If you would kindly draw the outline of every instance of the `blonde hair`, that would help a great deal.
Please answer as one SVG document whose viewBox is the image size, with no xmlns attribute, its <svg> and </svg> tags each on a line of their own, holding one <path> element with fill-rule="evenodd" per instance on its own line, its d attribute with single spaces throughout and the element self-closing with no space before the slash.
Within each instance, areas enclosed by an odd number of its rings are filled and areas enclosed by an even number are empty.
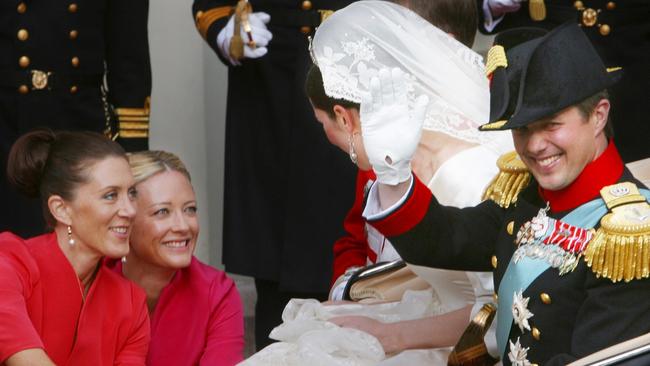
<svg viewBox="0 0 650 366">
<path fill-rule="evenodd" d="M 190 174 L 181 160 L 175 154 L 164 151 L 149 150 L 151 151 L 144 151 L 127 154 L 128 159 L 136 184 L 146 180 L 152 176 L 165 171 L 175 171 L 184 175 L 191 183 L 191 178 Z"/>
</svg>

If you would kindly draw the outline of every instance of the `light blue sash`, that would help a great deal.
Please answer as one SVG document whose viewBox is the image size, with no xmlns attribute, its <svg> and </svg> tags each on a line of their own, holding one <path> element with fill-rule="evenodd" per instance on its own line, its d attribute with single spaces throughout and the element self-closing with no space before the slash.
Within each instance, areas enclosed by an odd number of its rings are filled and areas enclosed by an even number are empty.
<svg viewBox="0 0 650 366">
<path fill-rule="evenodd" d="M 497 327 L 496 335 L 498 348 L 502 356 L 505 356 L 505 352 L 510 331 L 513 321 L 512 310 L 513 296 L 516 291 L 524 290 L 540 275 L 550 267 L 547 261 L 539 258 L 533 259 L 525 256 L 515 264 L 511 258 L 498 290 Z M 587 229 L 593 228 L 606 213 L 607 215 L 608 210 L 602 198 L 597 198 L 580 206 L 572 211 L 560 220 L 571 225 Z M 650 191 L 646 189 L 639 189 L 640 193 L 650 200 Z"/>
</svg>

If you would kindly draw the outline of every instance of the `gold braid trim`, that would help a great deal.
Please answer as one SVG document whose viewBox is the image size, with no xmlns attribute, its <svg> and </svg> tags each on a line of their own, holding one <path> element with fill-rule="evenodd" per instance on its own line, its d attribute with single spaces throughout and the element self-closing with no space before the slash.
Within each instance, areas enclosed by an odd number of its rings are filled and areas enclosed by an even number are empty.
<svg viewBox="0 0 650 366">
<path fill-rule="evenodd" d="M 544 1 L 545 0 L 530 0 L 529 3 L 529 14 L 532 20 L 535 21 L 543 21 L 546 17 L 546 7 Z"/>
<path fill-rule="evenodd" d="M 485 70 L 487 76 L 489 77 L 498 67 L 502 67 L 507 68 L 508 64 L 506 53 L 504 47 L 499 45 L 496 45 L 491 47 L 487 54 L 487 58 Z"/>
<path fill-rule="evenodd" d="M 149 96 L 145 100 L 145 104 L 143 108 L 116 108 L 116 113 L 118 118 L 119 130 L 119 137 L 124 138 L 147 138 L 149 134 L 150 98 Z"/>
<path fill-rule="evenodd" d="M 615 283 L 622 280 L 628 282 L 634 279 L 650 278 L 650 206 L 646 201 L 645 197 L 640 194 L 635 184 L 626 182 L 606 187 L 601 190 L 601 194 L 611 212 L 601 218 L 601 225 L 594 237 L 590 242 L 584 252 L 585 260 L 587 264 L 597 276 L 607 278 Z"/>
<path fill-rule="evenodd" d="M 514 150 L 501 156 L 497 161 L 499 172 L 487 188 L 483 196 L 484 200 L 488 199 L 492 200 L 501 207 L 506 208 L 517 201 L 518 194 L 530 183 L 530 174 L 527 168 Z"/>
<path fill-rule="evenodd" d="M 224 7 L 219 7 L 205 11 L 198 11 L 195 17 L 195 21 L 197 29 L 203 38 L 207 40 L 207 33 L 211 25 L 217 20 L 231 15 L 233 11 L 233 6 L 222 6 Z"/>
<path fill-rule="evenodd" d="M 506 120 L 501 120 L 495 122 L 489 123 L 479 126 L 479 130 L 482 131 L 497 130 L 503 127 L 508 121 Z"/>
</svg>

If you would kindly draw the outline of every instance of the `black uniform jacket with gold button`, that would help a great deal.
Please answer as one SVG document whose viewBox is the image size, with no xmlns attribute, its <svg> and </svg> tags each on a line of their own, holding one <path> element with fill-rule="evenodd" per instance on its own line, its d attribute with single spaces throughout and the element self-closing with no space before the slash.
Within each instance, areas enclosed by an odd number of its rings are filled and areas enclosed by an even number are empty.
<svg viewBox="0 0 650 366">
<path fill-rule="evenodd" d="M 332 244 L 345 234 L 341 223 L 353 201 L 356 168 L 345 155 L 328 142 L 304 92 L 304 81 L 311 62 L 307 37 L 321 21 L 322 15 L 345 6 L 352 0 L 250 0 L 254 12 L 263 11 L 272 16 L 267 28 L 273 35 L 266 55 L 257 59 L 243 59 L 240 66 L 231 66 L 221 55 L 216 44 L 217 36 L 226 24 L 235 1 L 194 0 L 193 13 L 197 29 L 228 69 L 228 97 L 226 119 L 223 261 L 228 271 L 280 283 L 280 290 L 317 293 L 327 293 L 331 278 L 333 258 Z"/>
<path fill-rule="evenodd" d="M 523 293 L 524 298 L 530 298 L 527 309 L 535 315 L 528 320 L 532 330 L 523 332 L 513 323 L 508 337 L 514 344 L 519 337 L 521 346 L 529 348 L 527 358 L 532 364 L 547 365 L 562 365 L 616 343 L 650 332 L 650 280 L 646 279 L 615 283 L 608 279 L 597 277 L 581 259 L 579 264 L 573 272 L 560 276 L 557 268 L 549 268 L 533 281 Z M 416 181 L 409 198 L 398 211 L 380 220 L 370 222 L 388 237 L 404 260 L 413 264 L 457 270 L 494 271 L 495 288 L 498 288 L 511 258 L 517 247 L 514 240 L 520 226 L 535 216 L 546 204 L 540 197 L 537 183 L 533 180 L 519 195 L 515 204 L 506 209 L 489 200 L 475 207 L 460 209 L 440 205 L 422 182 Z M 619 181 L 631 181 L 642 187 L 626 169 Z M 508 355 L 509 347 L 505 347 L 505 354 L 500 356 L 504 365 L 511 365 Z M 548 214 L 557 220 L 569 212 Z"/>
<path fill-rule="evenodd" d="M 0 215 L 0 230 L 11 230 L 24 236 L 34 235 L 43 231 L 41 206 L 21 200 L 7 184 L 5 176 L 5 165 L 9 149 L 18 136 L 37 127 L 48 127 L 54 130 L 87 130 L 103 133 L 108 125 L 100 87 L 105 76 L 108 102 L 116 109 L 108 112 L 114 115 L 111 120 L 113 134 L 120 132 L 118 140 L 127 150 L 146 150 L 149 120 L 147 103 L 151 90 L 151 75 L 147 32 L 148 0 L 2 0 L 0 5 L 0 201 L 9 209 Z"/>
<path fill-rule="evenodd" d="M 647 66 L 650 62 L 650 0 L 583 0 L 579 1 L 569 0 L 544 0 L 546 15 L 543 21 L 532 20 L 529 10 L 529 2 L 523 2 L 519 11 L 506 14 L 498 25 L 489 33 L 497 33 L 503 30 L 524 26 L 551 29 L 569 21 L 573 21 L 580 25 L 600 55 L 607 67 L 623 67 L 623 79 L 610 90 L 612 98 L 612 112 L 616 142 L 624 161 L 628 162 L 650 157 L 650 147 L 644 137 L 650 135 L 650 126 L 646 117 L 646 106 L 650 101 L 650 97 L 647 91 L 650 81 L 650 73 Z M 482 5 L 484 0 L 477 0 L 480 15 L 479 30 L 486 33 Z"/>
</svg>

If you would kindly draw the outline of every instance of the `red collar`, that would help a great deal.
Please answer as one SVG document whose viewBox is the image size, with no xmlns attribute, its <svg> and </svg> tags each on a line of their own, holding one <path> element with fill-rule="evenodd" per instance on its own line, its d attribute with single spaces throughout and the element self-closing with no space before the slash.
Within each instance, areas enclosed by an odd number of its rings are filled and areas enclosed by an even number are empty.
<svg viewBox="0 0 650 366">
<path fill-rule="evenodd" d="M 586 165 L 578 177 L 568 186 L 560 190 L 556 191 L 547 190 L 539 187 L 539 192 L 542 198 L 550 203 L 551 212 L 560 212 L 572 209 L 597 197 L 600 193 L 602 187 L 616 183 L 622 175 L 624 168 L 624 164 L 612 140 L 610 140 L 606 149 L 598 158 Z"/>
</svg>

